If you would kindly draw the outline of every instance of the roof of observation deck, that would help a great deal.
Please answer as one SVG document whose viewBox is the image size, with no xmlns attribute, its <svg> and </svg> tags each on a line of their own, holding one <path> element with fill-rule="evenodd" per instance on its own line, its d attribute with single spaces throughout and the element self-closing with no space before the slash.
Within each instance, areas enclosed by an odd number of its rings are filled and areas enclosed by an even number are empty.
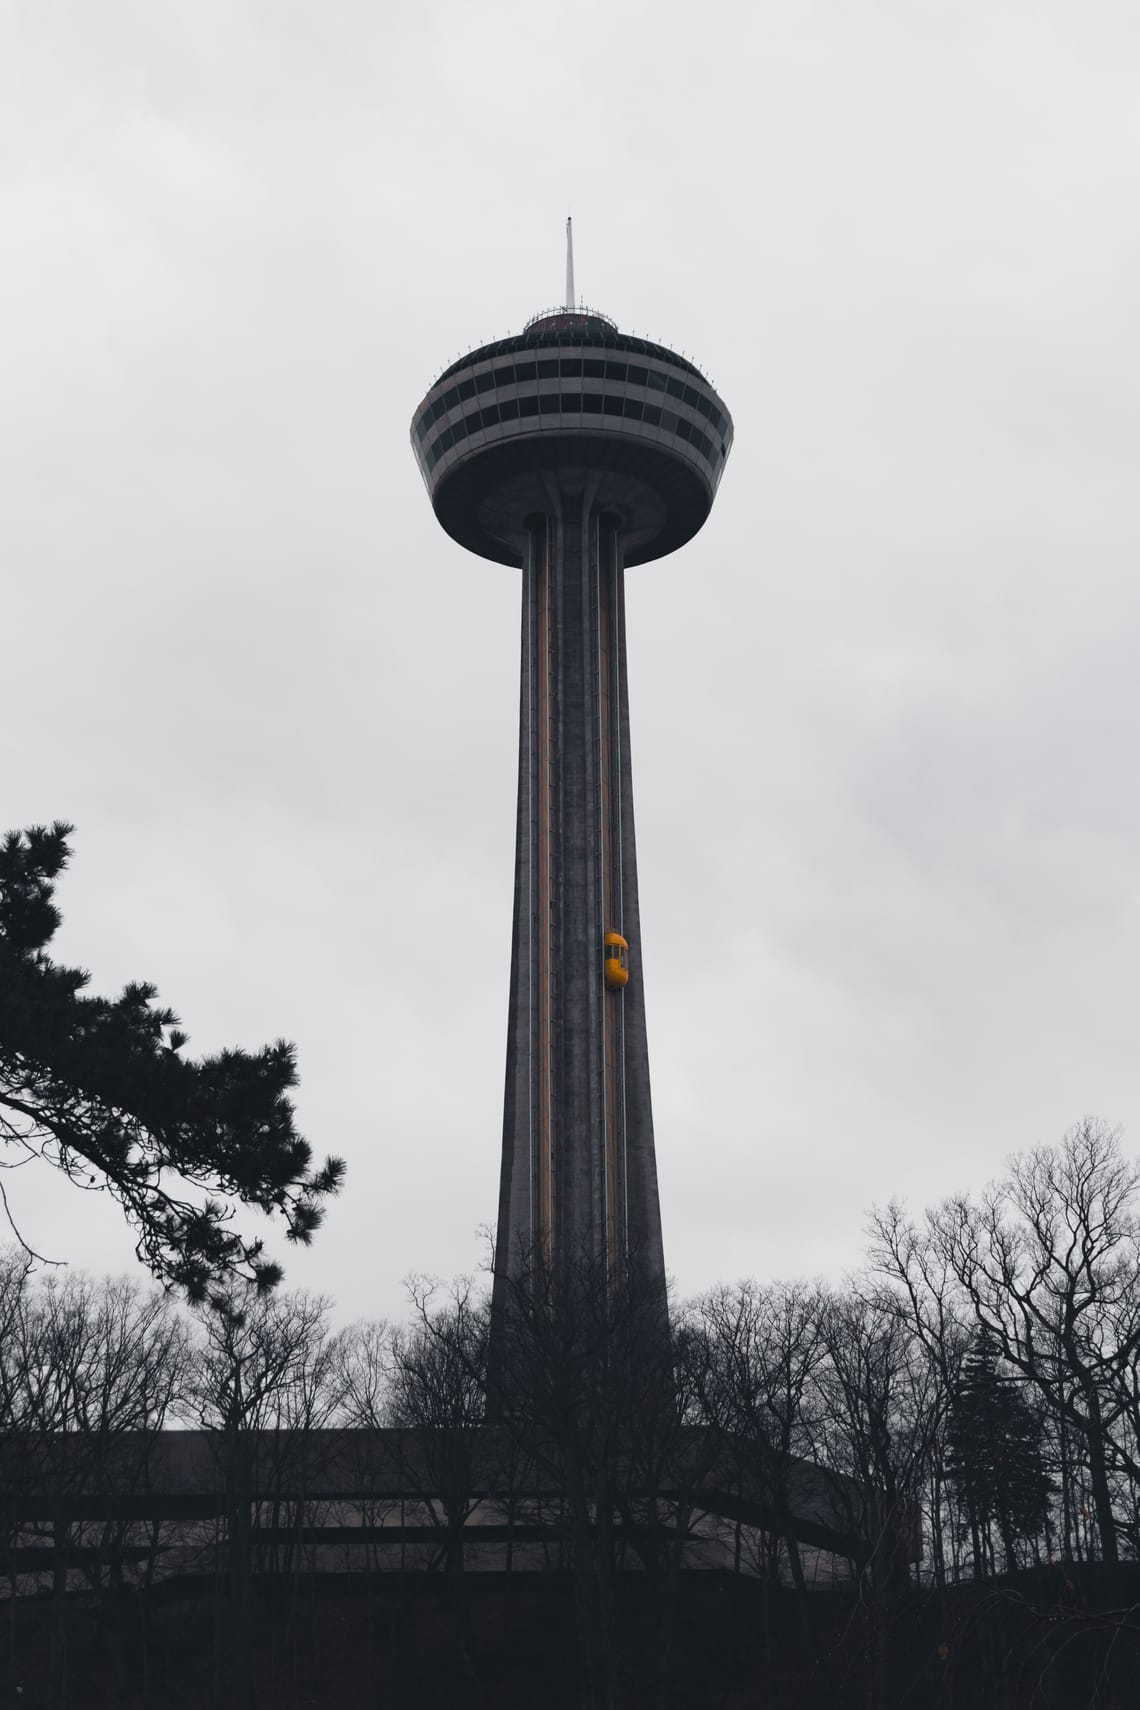
<svg viewBox="0 0 1140 1710">
<path fill-rule="evenodd" d="M 695 364 L 668 347 L 651 340 L 621 331 L 612 319 L 592 309 L 568 309 L 563 307 L 543 310 L 529 320 L 521 332 L 472 349 L 443 370 L 433 384 L 437 385 L 476 361 L 552 345 L 576 345 L 603 346 L 660 360 L 707 383 L 707 378 Z"/>
</svg>

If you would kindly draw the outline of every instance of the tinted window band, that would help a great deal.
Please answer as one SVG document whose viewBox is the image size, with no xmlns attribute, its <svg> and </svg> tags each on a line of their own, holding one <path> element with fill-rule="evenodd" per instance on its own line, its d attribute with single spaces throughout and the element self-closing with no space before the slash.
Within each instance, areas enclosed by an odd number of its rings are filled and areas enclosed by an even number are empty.
<svg viewBox="0 0 1140 1710">
<path fill-rule="evenodd" d="M 451 427 L 442 430 L 432 446 L 423 453 L 428 469 L 433 469 L 441 456 L 454 445 L 471 435 L 504 422 L 537 415 L 573 414 L 582 411 L 592 415 L 603 414 L 660 427 L 693 447 L 712 464 L 727 457 L 727 447 L 722 443 L 719 449 L 691 421 L 638 399 L 598 393 L 552 393 L 520 399 L 506 399 L 472 412 Z"/>
</svg>

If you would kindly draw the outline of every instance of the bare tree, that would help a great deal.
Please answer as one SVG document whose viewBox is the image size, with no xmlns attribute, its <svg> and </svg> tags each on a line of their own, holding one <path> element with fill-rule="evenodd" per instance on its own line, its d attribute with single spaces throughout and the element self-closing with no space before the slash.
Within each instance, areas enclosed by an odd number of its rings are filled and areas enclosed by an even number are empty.
<svg viewBox="0 0 1140 1710">
<path fill-rule="evenodd" d="M 791 1477 L 796 1460 L 812 1455 L 815 1438 L 812 1410 L 817 1395 L 809 1379 L 822 1354 L 822 1297 L 817 1285 L 798 1283 L 761 1284 L 747 1280 L 733 1287 L 723 1286 L 704 1296 L 695 1308 L 706 1352 L 703 1373 L 697 1378 L 704 1419 L 717 1434 L 737 1469 L 738 1480 L 761 1496 L 771 1521 L 763 1534 L 765 1558 L 760 1567 L 776 1579 L 782 1554 L 786 1557 L 796 1587 L 804 1593 L 806 1585 L 799 1547 L 792 1523 Z"/>
<path fill-rule="evenodd" d="M 418 1492 L 431 1523 L 439 1526 L 443 1537 L 443 1559 L 454 1608 L 463 1613 L 464 1527 L 488 1482 L 490 1447 L 483 1432 L 490 1306 L 488 1297 L 462 1278 L 443 1299 L 435 1284 L 417 1279 L 409 1285 L 417 1315 L 411 1330 L 395 1330 L 390 1340 L 391 1378 L 388 1420 L 398 1430 L 403 1481 Z"/>
<path fill-rule="evenodd" d="M 856 1564 L 870 1570 L 872 1583 L 889 1595 L 907 1577 L 907 1564 L 915 1552 L 917 1524 L 930 1446 L 940 1425 L 947 1402 L 936 1365 L 928 1359 L 922 1345 L 884 1297 L 873 1289 L 826 1296 L 821 1315 L 821 1339 L 826 1358 L 815 1368 L 817 1453 L 824 1467 L 844 1477 L 835 1487 L 836 1502 L 850 1511 L 852 1536 L 867 1543 Z"/>
<path fill-rule="evenodd" d="M 391 1328 L 385 1320 L 358 1321 L 338 1343 L 339 1388 L 345 1420 L 351 1426 L 362 1429 L 380 1430 L 388 1422 L 391 1406 Z"/>
<path fill-rule="evenodd" d="M 975 1324 L 993 1338 L 1002 1358 L 1040 1392 L 1054 1415 L 1078 1441 L 1086 1463 L 1102 1558 L 1111 1570 L 1120 1561 L 1113 1487 L 1115 1476 L 1140 1477 L 1135 1428 L 1135 1363 L 1140 1344 L 1140 1253 L 1135 1212 L 1138 1170 L 1121 1158 L 1117 1133 L 1087 1120 L 1068 1132 L 1057 1147 L 1042 1147 L 1012 1161 L 1008 1176 L 975 1204 L 963 1196 L 946 1202 L 927 1216 L 928 1232 L 966 1295 Z"/>
<path fill-rule="evenodd" d="M 392 1329 L 385 1320 L 358 1321 L 336 1343 L 341 1417 L 351 1433 L 349 1450 L 365 1568 L 370 1576 L 387 1564 L 378 1531 L 390 1513 L 400 1510 L 400 1568 L 406 1567 L 406 1500 L 392 1498 L 386 1439 L 392 1416 Z M 370 1620 L 376 1617 L 370 1605 Z"/>
<path fill-rule="evenodd" d="M 47 1549 L 54 1602 L 51 1654 L 53 1691 L 61 1703 L 67 1698 L 68 1644 L 67 1592 L 79 1574 L 94 1591 L 119 1591 L 129 1579 L 150 1581 L 159 1547 L 159 1525 L 114 1516 L 123 1496 L 147 1489 L 152 1447 L 182 1386 L 186 1330 L 167 1297 L 156 1291 L 146 1294 L 126 1280 L 96 1283 L 81 1274 L 31 1283 L 25 1258 L 15 1254 L 4 1263 L 0 1300 L 0 1397 L 5 1446 L 3 1480 L 13 1591 L 9 1627 L 9 1658 L 15 1657 L 17 1576 L 23 1555 L 35 1560 Z M 120 1667 L 124 1664 L 123 1633 L 116 1602 L 106 1629 L 116 1641 Z"/>
<path fill-rule="evenodd" d="M 256 1701 L 252 1648 L 252 1583 L 255 1550 L 260 1540 L 263 1565 L 281 1570 L 283 1533 L 291 1539 L 284 1562 L 293 1561 L 307 1511 L 306 1483 L 311 1467 L 311 1433 L 332 1416 L 339 1401 L 338 1376 L 340 1366 L 328 1327 L 329 1300 L 304 1293 L 269 1295 L 248 1288 L 232 1292 L 200 1315 L 202 1338 L 187 1404 L 187 1416 L 214 1433 L 226 1491 L 226 1552 L 230 1590 L 230 1630 L 235 1700 L 253 1707 Z M 285 1494 L 293 1498 L 289 1513 L 284 1512 Z"/>
<path fill-rule="evenodd" d="M 872 1274 L 885 1282 L 885 1292 L 878 1297 L 885 1307 L 893 1305 L 917 1338 L 938 1372 L 940 1394 L 953 1397 L 961 1382 L 963 1365 L 976 1328 L 970 1304 L 943 1245 L 931 1238 L 929 1226 L 916 1224 L 897 1200 L 871 1214 L 869 1262 Z M 947 1549 L 949 1545 L 953 1577 L 958 1577 L 960 1528 L 954 1512 L 948 1513 L 952 1490 L 947 1482 L 944 1432 L 934 1432 L 929 1447 L 926 1507 L 936 1584 L 943 1584 L 947 1576 Z"/>
</svg>

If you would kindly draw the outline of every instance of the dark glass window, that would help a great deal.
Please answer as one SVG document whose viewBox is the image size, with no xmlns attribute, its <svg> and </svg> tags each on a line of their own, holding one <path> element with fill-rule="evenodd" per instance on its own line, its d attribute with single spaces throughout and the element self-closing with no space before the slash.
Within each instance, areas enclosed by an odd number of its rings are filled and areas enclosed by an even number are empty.
<svg viewBox="0 0 1140 1710">
<path fill-rule="evenodd" d="M 675 430 L 679 437 L 685 440 L 690 440 L 692 431 L 687 421 L 683 418 L 677 418 Z"/>
<path fill-rule="evenodd" d="M 623 413 L 625 416 L 635 420 L 641 420 L 643 412 L 643 404 L 640 400 L 630 399 L 624 400 L 624 408 Z"/>
<path fill-rule="evenodd" d="M 445 409 L 451 409 L 459 402 L 459 394 L 456 388 L 452 386 L 444 395 L 444 403 Z"/>
<path fill-rule="evenodd" d="M 707 399 L 702 395 L 698 394 L 696 397 L 696 407 L 699 413 L 703 415 L 706 419 L 710 417 L 711 409 Z"/>
<path fill-rule="evenodd" d="M 454 430 L 450 428 L 444 429 L 436 443 L 438 452 L 441 454 L 450 449 L 454 443 L 455 435 Z"/>
<path fill-rule="evenodd" d="M 603 378 L 605 365 L 601 360 L 586 358 L 583 362 L 583 372 L 586 377 Z"/>
<path fill-rule="evenodd" d="M 679 380 L 670 377 L 667 382 L 667 390 L 669 395 L 678 399 L 682 398 L 685 389 Z"/>
<path fill-rule="evenodd" d="M 519 362 L 515 364 L 515 375 L 519 382 L 536 379 L 536 366 L 534 361 L 528 362 Z"/>
<path fill-rule="evenodd" d="M 491 405 L 480 411 L 480 422 L 484 428 L 498 424 L 500 420 L 500 411 L 498 405 Z"/>
<path fill-rule="evenodd" d="M 644 411 L 644 421 L 650 425 L 659 425 L 661 418 L 661 411 L 658 406 L 646 404 Z"/>
<path fill-rule="evenodd" d="M 604 413 L 613 416 L 621 416 L 623 412 L 622 407 L 623 400 L 619 397 L 611 395 L 607 395 L 604 399 Z"/>
<path fill-rule="evenodd" d="M 643 366 L 629 365 L 628 370 L 628 380 L 630 384 L 635 384 L 644 386 L 647 382 L 647 371 Z"/>
<path fill-rule="evenodd" d="M 666 380 L 664 376 L 655 370 L 649 369 L 647 376 L 647 383 L 650 388 L 655 390 L 664 391 L 666 387 Z"/>
<path fill-rule="evenodd" d="M 696 407 L 698 404 L 698 394 L 691 386 L 685 385 L 682 390 L 683 401 L 691 407 Z"/>
<path fill-rule="evenodd" d="M 582 404 L 584 411 L 591 413 L 602 413 L 603 401 L 601 394 L 583 394 Z"/>
<path fill-rule="evenodd" d="M 453 429 L 454 439 L 456 443 L 468 436 L 470 429 L 470 418 L 464 418 L 459 421 Z"/>
<path fill-rule="evenodd" d="M 675 432 L 677 424 L 677 416 L 672 412 L 663 409 L 661 416 L 661 427 L 667 431 Z"/>
<path fill-rule="evenodd" d="M 435 400 L 430 412 L 430 419 L 433 423 L 445 413 L 446 407 L 445 397 L 441 396 Z"/>
<path fill-rule="evenodd" d="M 501 420 L 504 422 L 516 419 L 519 414 L 519 405 L 517 400 L 504 399 L 500 405 Z"/>
<path fill-rule="evenodd" d="M 486 371 L 476 377 L 475 384 L 477 393 L 482 394 L 492 389 L 495 382 L 495 378 L 492 372 Z"/>
<path fill-rule="evenodd" d="M 544 359 L 537 362 L 537 373 L 539 378 L 556 378 L 558 374 L 558 361 L 553 359 Z"/>
<path fill-rule="evenodd" d="M 515 372 L 512 366 L 497 368 L 494 372 L 494 381 L 497 388 L 513 384 Z"/>
<path fill-rule="evenodd" d="M 542 414 L 551 414 L 558 413 L 561 407 L 561 397 L 557 394 L 546 394 L 540 397 L 540 410 Z"/>
<path fill-rule="evenodd" d="M 475 391 L 475 387 L 474 383 L 470 378 L 459 383 L 458 388 L 458 395 L 460 400 L 464 401 L 469 399 L 474 396 Z"/>
<path fill-rule="evenodd" d="M 579 411 L 583 408 L 582 394 L 579 392 L 566 394 L 562 395 L 562 407 L 564 412 L 571 411 Z"/>
<path fill-rule="evenodd" d="M 580 358 L 563 359 L 560 366 L 561 376 L 566 377 L 580 377 L 582 373 L 582 362 Z"/>
<path fill-rule="evenodd" d="M 606 375 L 607 379 L 623 382 L 627 379 L 627 366 L 624 362 L 606 361 Z"/>
<path fill-rule="evenodd" d="M 535 396 L 521 398 L 519 405 L 520 416 L 527 417 L 537 415 L 539 410 L 539 399 Z"/>
</svg>

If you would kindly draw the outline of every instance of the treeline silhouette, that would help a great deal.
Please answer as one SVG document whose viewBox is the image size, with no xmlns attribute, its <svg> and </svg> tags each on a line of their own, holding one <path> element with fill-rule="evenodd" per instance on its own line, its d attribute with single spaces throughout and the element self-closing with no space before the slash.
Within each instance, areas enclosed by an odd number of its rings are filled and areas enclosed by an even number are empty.
<svg viewBox="0 0 1140 1710">
<path fill-rule="evenodd" d="M 839 1287 L 804 1281 L 724 1284 L 662 1317 L 589 1264 L 551 1278 L 537 1261 L 515 1285 L 508 1323 L 494 1326 L 482 1283 L 411 1283 L 408 1322 L 333 1328 L 326 1298 L 236 1287 L 196 1311 L 132 1283 L 34 1271 L 17 1250 L 0 1265 L 0 1472 L 7 1595 L 4 1677 L 8 1703 L 156 1705 L 455 1702 L 639 1705 L 1119 1706 L 1135 1702 L 1140 1654 L 1140 1176 L 1110 1129 L 1088 1120 L 1053 1145 L 1016 1158 L 999 1184 L 912 1216 L 897 1204 L 874 1213 L 864 1270 Z M 206 1432 L 228 1497 L 207 1520 L 144 1510 L 83 1518 L 83 1501 L 134 1466 L 144 1495 L 156 1438 L 173 1430 Z M 408 1497 L 362 1495 L 353 1514 L 299 1493 L 296 1468 L 328 1454 L 333 1430 L 406 1459 Z M 27 1515 L 28 1467 L 67 1494 L 53 1515 Z M 495 1493 L 495 1572 L 476 1523 Z M 399 1521 L 398 1552 L 383 1537 Z"/>
</svg>

